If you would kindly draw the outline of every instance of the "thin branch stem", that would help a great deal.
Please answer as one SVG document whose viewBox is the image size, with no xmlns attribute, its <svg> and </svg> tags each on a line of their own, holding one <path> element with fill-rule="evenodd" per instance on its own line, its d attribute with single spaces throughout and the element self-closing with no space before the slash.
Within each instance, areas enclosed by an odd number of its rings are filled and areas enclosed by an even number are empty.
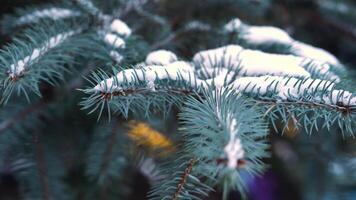
<svg viewBox="0 0 356 200">
<path fill-rule="evenodd" d="M 353 113 L 356 111 L 354 107 L 348 106 L 332 105 L 328 104 L 324 104 L 316 102 L 297 101 L 291 102 L 293 101 L 278 101 L 278 102 L 271 100 L 272 101 L 262 100 L 253 100 L 258 104 L 267 104 L 271 105 L 270 109 L 268 109 L 268 112 L 272 111 L 273 109 L 274 108 L 279 105 L 294 106 L 299 106 L 312 107 L 323 108 L 331 110 L 335 110 L 343 112 L 348 114 Z"/>
<path fill-rule="evenodd" d="M 185 185 L 187 181 L 188 176 L 191 174 L 193 167 L 197 160 L 196 158 L 192 158 L 189 162 L 187 167 L 185 169 L 181 179 L 178 185 L 177 184 L 177 189 L 173 196 L 172 200 L 177 200 Z"/>
</svg>

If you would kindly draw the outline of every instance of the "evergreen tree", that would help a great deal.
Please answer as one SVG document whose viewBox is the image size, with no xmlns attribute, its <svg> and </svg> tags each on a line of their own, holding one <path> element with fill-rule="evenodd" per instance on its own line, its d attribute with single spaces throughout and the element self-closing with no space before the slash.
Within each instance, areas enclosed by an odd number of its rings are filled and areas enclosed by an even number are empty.
<svg viewBox="0 0 356 200">
<path fill-rule="evenodd" d="M 300 9 L 306 12 L 304 18 L 316 19 L 334 28 L 344 39 L 355 40 L 356 35 L 352 30 L 352 22 L 356 19 L 354 2 L 325 0 L 304 1 L 192 0 L 171 1 L 167 0 L 75 0 L 19 9 L 2 19 L 2 33 L 12 38 L 0 51 L 0 199 L 252 199 L 258 199 L 257 194 L 269 195 L 254 187 L 265 174 L 271 164 L 290 176 L 302 199 L 354 199 L 355 195 L 356 178 L 355 158 L 348 153 L 355 150 L 352 145 L 339 146 L 352 141 L 356 127 L 356 100 L 354 71 L 352 66 L 302 37 L 304 30 L 289 31 L 274 25 L 279 23 L 274 20 L 277 12 L 290 7 L 296 8 L 286 18 L 300 14 Z"/>
</svg>

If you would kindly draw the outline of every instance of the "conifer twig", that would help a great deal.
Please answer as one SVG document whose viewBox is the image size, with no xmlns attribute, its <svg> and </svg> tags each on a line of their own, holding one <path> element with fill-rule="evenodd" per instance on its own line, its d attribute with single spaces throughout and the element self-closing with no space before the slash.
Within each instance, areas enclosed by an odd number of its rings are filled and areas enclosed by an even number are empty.
<svg viewBox="0 0 356 200">
<path fill-rule="evenodd" d="M 172 200 L 177 200 L 181 192 L 182 192 L 183 188 L 187 181 L 188 176 L 190 175 L 193 169 L 193 167 L 197 160 L 196 158 L 192 158 L 189 162 L 187 167 L 185 169 L 181 179 L 178 185 L 177 184 L 177 189 L 173 196 Z"/>
</svg>

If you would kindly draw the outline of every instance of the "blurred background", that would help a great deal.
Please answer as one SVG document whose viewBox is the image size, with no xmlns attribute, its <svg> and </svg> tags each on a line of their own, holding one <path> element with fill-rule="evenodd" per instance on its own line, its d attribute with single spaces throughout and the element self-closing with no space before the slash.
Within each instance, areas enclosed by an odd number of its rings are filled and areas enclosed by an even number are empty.
<svg viewBox="0 0 356 200">
<path fill-rule="evenodd" d="M 235 17 L 239 17 L 244 22 L 255 25 L 271 25 L 279 27 L 289 32 L 295 39 L 326 49 L 340 59 L 348 68 L 356 70 L 356 1 L 330 0 L 235 0 L 242 3 L 241 4 L 228 0 L 219 1 L 187 0 L 174 1 L 170 0 L 156 0 L 160 6 L 160 15 L 167 16 L 173 29 L 177 29 L 188 21 L 199 20 L 209 23 L 215 19 L 226 22 Z M 338 134 L 338 129 L 332 133 L 322 132 L 308 135 L 291 127 L 284 135 L 276 134 L 271 134 L 272 150 L 273 157 L 266 162 L 270 164 L 270 168 L 263 176 L 248 180 L 248 186 L 250 193 L 249 200 L 297 200 L 301 199 L 320 200 L 349 200 L 356 199 L 356 139 Z M 18 185 L 16 178 L 12 174 L 0 172 L 0 199 L 17 199 Z M 13 12 L 15 8 L 51 2 L 44 0 L 0 0 L 0 16 Z M 190 48 L 191 41 L 203 43 L 200 38 L 190 38 L 177 42 L 178 55 L 190 57 L 195 53 L 194 48 Z M 137 189 L 136 195 L 131 195 L 131 199 L 143 199 L 145 194 L 148 190 L 148 185 L 141 176 L 135 184 Z M 153 39 L 153 26 L 150 31 L 142 27 L 137 27 L 137 33 L 149 41 Z M 1 46 L 10 40 L 3 34 L 0 39 Z M 221 194 L 212 194 L 209 199 L 220 199 Z M 239 195 L 232 193 L 229 199 L 239 199 Z"/>
</svg>

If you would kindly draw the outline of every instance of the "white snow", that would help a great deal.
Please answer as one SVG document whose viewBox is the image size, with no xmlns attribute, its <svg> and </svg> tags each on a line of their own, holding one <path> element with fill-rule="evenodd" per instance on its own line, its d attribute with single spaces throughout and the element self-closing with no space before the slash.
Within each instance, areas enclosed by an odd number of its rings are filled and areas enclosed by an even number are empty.
<svg viewBox="0 0 356 200">
<path fill-rule="evenodd" d="M 265 53 L 261 51 L 253 50 L 244 50 L 241 46 L 237 45 L 230 45 L 218 48 L 199 52 L 192 58 L 196 66 L 200 66 L 203 70 L 209 68 L 216 68 L 220 67 L 229 69 L 240 70 L 239 74 L 243 74 L 249 76 L 268 75 L 279 75 L 301 77 L 310 77 L 310 74 L 303 68 L 302 63 L 304 60 L 303 58 L 290 55 L 284 55 Z"/>
<path fill-rule="evenodd" d="M 122 90 L 121 86 L 127 83 L 133 83 L 137 81 L 146 81 L 148 89 L 155 90 L 155 81 L 164 79 L 177 80 L 182 80 L 199 90 L 211 88 L 222 89 L 226 87 L 232 88 L 242 93 L 251 93 L 262 97 L 270 94 L 279 100 L 300 100 L 308 95 L 312 95 L 316 92 L 323 95 L 322 97 L 317 97 L 310 96 L 310 99 L 302 99 L 307 101 L 324 103 L 334 105 L 341 103 L 345 105 L 356 105 L 356 97 L 350 92 L 338 90 L 333 91 L 335 83 L 330 81 L 318 79 L 311 79 L 309 74 L 304 68 L 310 61 L 314 66 L 319 66 L 320 71 L 328 75 L 328 70 L 330 66 L 322 62 L 291 55 L 270 54 L 254 50 L 245 50 L 241 47 L 237 45 L 229 45 L 227 46 L 199 52 L 193 57 L 193 63 L 181 61 L 176 61 L 169 63 L 172 56 L 176 57 L 173 53 L 161 50 L 152 53 L 148 56 L 145 63 L 133 69 L 129 69 L 121 71 L 115 76 L 108 79 L 104 80 L 93 88 L 97 92 L 112 92 Z M 204 73 L 210 79 L 202 80 L 196 76 L 196 72 Z M 235 71 L 230 69 L 237 69 L 238 66 L 241 70 L 242 75 L 248 75 L 245 77 L 240 75 L 236 76 Z M 233 152 L 232 142 L 227 148 L 229 151 Z M 221 60 L 224 62 L 229 61 L 233 65 L 224 65 Z M 147 63 L 156 63 L 156 64 L 146 66 Z"/>
<path fill-rule="evenodd" d="M 126 37 L 130 36 L 132 32 L 128 25 L 124 22 L 118 19 L 114 19 L 110 25 L 110 30 L 115 33 L 116 33 L 124 37 Z"/>
<path fill-rule="evenodd" d="M 156 65 L 146 66 L 140 69 L 127 69 L 120 72 L 114 77 L 104 80 L 94 87 L 95 91 L 103 92 L 107 92 L 118 91 L 122 89 L 120 85 L 126 83 L 124 82 L 133 83 L 139 81 L 145 81 L 150 87 L 154 86 L 154 82 L 156 79 L 161 80 L 165 79 L 176 80 L 180 80 L 182 79 L 193 84 L 194 82 L 195 75 L 192 67 L 188 62 L 178 61 L 164 66 Z"/>
<path fill-rule="evenodd" d="M 241 38 L 242 38 L 247 41 L 251 44 L 260 45 L 266 43 L 279 43 L 288 44 L 292 42 L 293 42 L 293 40 L 289 35 L 288 33 L 283 30 L 282 29 L 270 26 L 251 26 L 242 33 Z"/>
<path fill-rule="evenodd" d="M 200 86 L 207 89 L 208 88 L 211 86 L 215 86 L 215 88 L 219 89 L 224 87 L 225 85 L 231 81 L 234 76 L 234 73 L 226 71 L 223 71 L 218 75 L 212 78 L 204 80 L 197 79 Z"/>
<path fill-rule="evenodd" d="M 104 37 L 104 41 L 108 44 L 116 48 L 125 48 L 126 43 L 125 42 L 122 38 L 115 34 L 109 33 L 107 33 Z"/>
<path fill-rule="evenodd" d="M 30 13 L 20 17 L 15 23 L 18 25 L 28 24 L 29 23 L 36 22 L 42 18 L 43 18 L 47 17 L 52 19 L 55 20 L 71 17 L 78 16 L 82 14 L 78 11 L 74 11 L 69 9 L 63 8 L 59 8 L 53 7 L 55 8 L 50 8 L 42 10 L 39 10 L 32 13 Z"/>
<path fill-rule="evenodd" d="M 228 45 L 226 46 L 225 46 L 213 49 L 201 51 L 195 54 L 193 58 L 193 62 L 194 62 L 196 66 L 199 66 L 207 68 L 216 68 L 218 67 L 233 68 L 237 66 L 230 66 L 233 65 L 237 65 L 239 64 L 235 62 L 239 54 L 243 49 L 241 46 L 237 45 Z"/>
<path fill-rule="evenodd" d="M 117 63 L 121 63 L 124 58 L 120 53 L 114 50 L 110 51 L 110 57 Z"/>
<path fill-rule="evenodd" d="M 227 23 L 223 28 L 229 32 L 239 32 L 241 38 L 250 44 L 257 45 L 261 45 L 271 43 L 278 43 L 283 44 L 287 46 L 292 46 L 289 53 L 295 55 L 299 56 L 313 59 L 328 63 L 334 65 L 338 67 L 342 67 L 342 66 L 336 57 L 330 53 L 320 48 L 309 45 L 299 41 L 295 40 L 285 31 L 279 28 L 271 26 L 253 26 L 244 24 L 237 18 Z"/>
<path fill-rule="evenodd" d="M 240 19 L 236 18 L 231 20 L 224 26 L 224 30 L 228 32 L 234 32 L 238 31 L 243 24 Z"/>
<path fill-rule="evenodd" d="M 46 42 L 44 44 L 41 48 L 37 48 L 32 51 L 31 55 L 27 56 L 21 60 L 18 61 L 11 65 L 9 71 L 9 76 L 12 78 L 18 77 L 18 76 L 22 75 L 27 66 L 43 54 L 62 43 L 69 37 L 81 32 L 81 29 L 79 29 L 75 31 L 71 31 L 59 34 L 53 37 L 52 37 Z"/>
<path fill-rule="evenodd" d="M 315 47 L 301 42 L 296 41 L 292 43 L 292 52 L 295 56 L 296 55 L 317 60 L 325 62 L 327 62 L 333 65 L 338 66 L 340 65 L 340 63 L 336 57 L 330 53 L 320 48 Z"/>
<path fill-rule="evenodd" d="M 203 67 L 197 70 L 197 74 L 198 74 L 204 78 L 211 78 L 219 75 L 223 73 L 228 74 L 226 73 L 231 72 L 231 70 L 224 68 L 207 68 Z"/>
<path fill-rule="evenodd" d="M 300 98 L 304 94 L 310 94 L 316 91 L 331 91 L 334 87 L 334 83 L 325 80 L 315 79 L 305 79 L 303 80 L 295 78 L 291 78 L 276 76 L 262 76 L 260 77 L 242 77 L 235 80 L 232 84 L 235 89 L 242 91 L 246 93 L 250 93 L 257 94 L 263 96 L 269 93 L 275 93 L 280 99 L 285 100 L 289 98 Z"/>
<path fill-rule="evenodd" d="M 242 159 L 244 156 L 245 151 L 244 153 L 243 147 L 241 143 L 241 141 L 237 136 L 238 131 L 237 122 L 235 118 L 232 118 L 232 120 L 230 124 L 230 128 L 229 132 L 230 134 L 230 138 L 228 143 L 224 148 L 225 154 L 226 152 L 228 162 L 227 163 L 227 167 L 232 169 L 236 169 L 237 168 L 238 160 Z"/>
<path fill-rule="evenodd" d="M 342 105 L 347 106 L 355 106 L 356 104 L 356 96 L 348 91 L 342 90 L 333 90 L 329 95 L 325 95 L 322 100 L 325 103 L 332 105 L 337 105 L 341 103 Z"/>
<path fill-rule="evenodd" d="M 166 65 L 173 62 L 177 61 L 178 59 L 177 57 L 173 52 L 165 50 L 157 50 L 148 54 L 145 61 L 147 65 Z"/>
<path fill-rule="evenodd" d="M 285 55 L 265 53 L 261 51 L 253 50 L 244 50 L 239 54 L 238 59 L 240 62 L 241 73 L 246 74 L 247 76 L 274 75 L 282 76 L 305 77 L 310 77 L 310 75 L 301 65 L 303 59 L 299 57 L 289 55 Z"/>
</svg>

